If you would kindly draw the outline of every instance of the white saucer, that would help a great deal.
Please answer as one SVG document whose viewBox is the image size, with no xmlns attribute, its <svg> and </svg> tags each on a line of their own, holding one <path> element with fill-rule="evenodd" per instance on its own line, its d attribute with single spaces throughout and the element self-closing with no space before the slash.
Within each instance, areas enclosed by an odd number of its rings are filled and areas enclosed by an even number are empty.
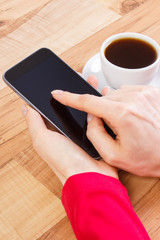
<svg viewBox="0 0 160 240">
<path fill-rule="evenodd" d="M 101 92 L 101 91 L 104 87 L 105 86 L 110 86 L 110 85 L 104 77 L 104 76 L 101 70 L 100 59 L 100 54 L 98 53 L 88 60 L 84 67 L 82 71 L 82 75 L 85 80 L 91 75 L 96 75 L 99 81 L 98 91 Z M 148 85 L 155 86 L 160 88 L 160 68 L 156 76 Z"/>
</svg>

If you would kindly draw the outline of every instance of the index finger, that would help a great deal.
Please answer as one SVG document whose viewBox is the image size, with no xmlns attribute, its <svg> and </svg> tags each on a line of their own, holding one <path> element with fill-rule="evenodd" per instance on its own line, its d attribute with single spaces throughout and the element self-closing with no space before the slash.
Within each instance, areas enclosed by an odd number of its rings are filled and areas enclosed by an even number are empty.
<svg viewBox="0 0 160 240">
<path fill-rule="evenodd" d="M 100 97 L 88 94 L 78 94 L 72 93 L 65 91 L 58 90 L 54 90 L 53 92 L 52 90 L 52 96 L 58 101 L 63 104 L 71 107 L 91 114 L 101 118 L 107 118 L 107 120 L 115 120 L 115 118 L 119 112 L 118 103 L 115 102 L 104 98 L 105 97 Z"/>
</svg>

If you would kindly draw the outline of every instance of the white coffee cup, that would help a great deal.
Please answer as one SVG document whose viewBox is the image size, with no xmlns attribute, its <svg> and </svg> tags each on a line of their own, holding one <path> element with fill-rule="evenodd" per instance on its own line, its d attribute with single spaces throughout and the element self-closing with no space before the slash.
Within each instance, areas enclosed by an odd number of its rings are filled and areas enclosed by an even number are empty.
<svg viewBox="0 0 160 240">
<path fill-rule="evenodd" d="M 129 32 L 123 32 L 125 33 L 120 33 L 112 36 L 105 40 L 102 45 L 100 50 L 101 68 L 104 76 L 106 80 L 110 85 L 111 86 L 116 89 L 123 85 L 145 85 L 152 81 L 156 75 L 158 71 L 160 63 L 160 47 L 158 43 L 156 41 L 149 37 L 145 35 L 137 33 Z M 157 57 L 155 61 L 151 64 L 148 66 L 140 68 L 129 69 L 129 68 L 120 67 L 112 63 L 108 60 L 107 59 L 105 55 L 105 50 L 109 44 L 110 44 L 114 41 L 119 39 L 123 39 L 126 38 L 133 38 L 142 40 L 148 43 L 153 46 L 153 47 L 157 53 Z"/>
</svg>

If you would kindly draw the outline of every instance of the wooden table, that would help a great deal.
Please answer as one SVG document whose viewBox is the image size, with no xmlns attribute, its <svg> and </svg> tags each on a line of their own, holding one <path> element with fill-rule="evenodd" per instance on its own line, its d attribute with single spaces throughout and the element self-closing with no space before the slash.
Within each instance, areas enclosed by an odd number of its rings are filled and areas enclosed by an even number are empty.
<svg viewBox="0 0 160 240">
<path fill-rule="evenodd" d="M 118 32 L 130 31 L 143 33 L 152 37 L 160 44 L 160 5 L 158 0 L 111 0 L 72 0 L 68 1 L 64 0 L 17 0 L 13 1 L 9 0 L 0 1 L 0 72 L 2 75 L 4 71 L 34 51 L 41 47 L 48 47 L 54 51 L 59 55 L 72 67 L 77 71 L 81 71 L 86 61 L 99 51 L 100 46 L 107 37 Z M 0 78 L 0 239 L 9 240 L 57 239 L 70 240 L 75 239 L 73 232 L 60 200 L 62 187 L 56 176 L 40 157 L 37 155 L 33 149 L 26 125 L 21 113 L 21 108 L 22 100 L 6 86 Z M 159 179 L 153 178 L 141 178 L 122 171 L 120 174 L 121 181 L 127 188 L 131 201 L 136 212 L 146 228 L 151 238 L 155 240 L 160 239 L 160 183 Z"/>
</svg>

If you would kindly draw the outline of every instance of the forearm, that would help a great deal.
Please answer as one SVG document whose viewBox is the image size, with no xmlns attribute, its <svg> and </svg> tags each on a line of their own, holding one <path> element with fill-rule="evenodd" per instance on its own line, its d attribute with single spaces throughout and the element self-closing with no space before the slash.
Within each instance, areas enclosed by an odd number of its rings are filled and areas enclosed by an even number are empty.
<svg viewBox="0 0 160 240">
<path fill-rule="evenodd" d="M 89 240 L 104 239 L 117 239 L 130 240 L 134 239 L 148 240 L 149 238 L 142 224 L 137 216 L 134 211 L 131 204 L 126 190 L 120 182 L 119 180 L 97 173 L 86 173 L 82 174 L 75 175 L 68 179 L 63 189 L 62 201 L 68 216 L 70 220 L 77 239 L 85 239 Z"/>
</svg>

